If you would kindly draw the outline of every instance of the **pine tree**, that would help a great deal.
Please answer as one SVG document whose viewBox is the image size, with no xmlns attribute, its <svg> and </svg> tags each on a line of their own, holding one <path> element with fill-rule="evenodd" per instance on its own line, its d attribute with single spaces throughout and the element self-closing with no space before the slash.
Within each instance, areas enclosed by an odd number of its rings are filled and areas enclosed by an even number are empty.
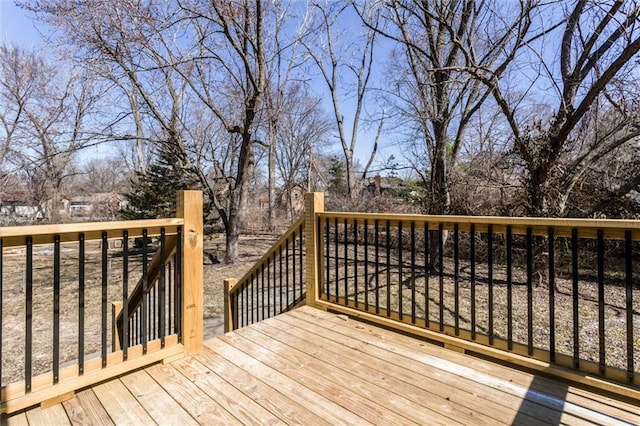
<svg viewBox="0 0 640 426">
<path fill-rule="evenodd" d="M 198 186 L 194 178 L 175 165 L 178 163 L 171 152 L 161 148 L 156 159 L 151 163 L 145 172 L 137 172 L 131 180 L 131 191 L 125 195 L 129 205 L 121 211 L 121 217 L 126 220 L 135 219 L 146 219 L 174 217 L 176 210 L 176 192 L 185 189 L 197 189 Z"/>
</svg>

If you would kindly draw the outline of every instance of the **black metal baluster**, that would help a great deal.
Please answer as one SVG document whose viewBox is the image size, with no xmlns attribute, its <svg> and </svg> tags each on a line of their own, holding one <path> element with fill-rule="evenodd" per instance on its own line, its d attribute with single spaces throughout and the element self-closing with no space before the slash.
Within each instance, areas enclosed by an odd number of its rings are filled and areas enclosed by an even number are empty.
<svg viewBox="0 0 640 426">
<path fill-rule="evenodd" d="M 604 274 L 604 237 L 603 230 L 600 228 L 597 232 L 597 274 L 598 296 L 598 324 L 599 358 L 599 374 L 604 375 L 606 371 L 605 334 L 605 297 Z"/>
<path fill-rule="evenodd" d="M 285 274 L 286 278 L 286 307 L 288 310 L 289 306 L 289 288 L 290 284 L 289 279 L 290 274 L 289 271 L 289 240 L 288 237 L 285 241 L 285 260 L 286 270 Z"/>
<path fill-rule="evenodd" d="M 53 361 L 53 383 L 55 384 L 59 382 L 59 364 L 60 332 L 60 235 L 54 235 L 53 273 L 54 277 L 53 282 Z"/>
<path fill-rule="evenodd" d="M 177 240 L 176 263 L 176 303 L 176 312 L 174 316 L 178 333 L 178 339 L 181 343 L 182 333 L 181 325 L 182 315 L 182 295 L 181 291 L 182 287 L 182 228 L 178 228 L 177 233 Z"/>
<path fill-rule="evenodd" d="M 141 312 L 141 330 L 143 350 L 143 354 L 147 354 L 147 347 L 148 335 L 147 326 L 148 316 L 147 312 L 148 306 L 148 237 L 148 229 L 142 229 L 142 243 L 143 247 L 142 254 L 142 283 L 143 287 L 142 291 Z"/>
<path fill-rule="evenodd" d="M 470 290 L 471 328 L 471 336 L 472 340 L 476 340 L 476 320 L 477 316 L 476 307 L 476 248 L 475 244 L 476 240 L 475 228 L 475 224 L 471 224 L 470 227 Z"/>
<path fill-rule="evenodd" d="M 411 255 L 410 253 L 411 261 L 411 268 L 410 272 L 411 276 L 411 320 L 412 324 L 416 324 L 416 304 L 415 283 L 416 279 L 415 270 L 415 253 L 416 249 L 415 242 L 415 221 L 412 221 L 410 228 L 410 239 Z"/>
<path fill-rule="evenodd" d="M 283 309 L 283 270 L 282 261 L 283 257 L 282 250 L 282 246 L 279 246 L 278 252 L 279 276 L 278 282 L 279 300 L 279 313 L 282 313 Z"/>
<path fill-rule="evenodd" d="M 303 277 L 303 259 L 304 251 L 303 236 L 304 230 L 302 226 L 299 229 L 299 273 L 299 290 L 301 298 L 304 292 L 303 288 L 305 284 Z M 321 241 L 318 241 L 317 251 L 320 252 L 321 245 Z M 320 230 L 318 229 L 317 235 L 320 236 L 321 234 Z M 320 224 L 320 218 L 318 218 L 318 227 Z M 319 285 L 321 289 L 321 284 L 319 284 Z"/>
<path fill-rule="evenodd" d="M 532 266 L 533 260 L 532 248 L 533 240 L 533 232 L 531 227 L 527 227 L 526 242 L 527 288 L 527 336 L 528 354 L 533 356 L 533 264 Z"/>
<path fill-rule="evenodd" d="M 512 228 L 509 224 L 506 229 L 506 257 L 507 266 L 506 264 L 507 290 L 507 337 L 508 349 L 509 351 L 513 350 L 513 300 L 512 277 L 512 252 L 513 248 L 512 241 Z"/>
<path fill-rule="evenodd" d="M 166 333 L 165 316 L 166 290 L 166 232 L 164 228 L 161 228 L 160 241 L 160 252 L 161 266 L 159 280 L 158 303 L 158 326 L 159 336 L 161 340 L 161 348 L 165 348 L 165 331 Z"/>
<path fill-rule="evenodd" d="M 338 303 L 339 299 L 339 260 L 338 237 L 338 220 L 336 217 L 334 220 L 334 253 L 335 257 L 334 261 L 335 265 L 335 303 Z"/>
<path fill-rule="evenodd" d="M 366 218 L 364 221 L 364 260 L 365 258 L 364 267 L 364 290 L 365 294 L 364 297 L 365 311 L 368 312 L 369 308 L 369 279 L 368 275 L 369 271 L 369 262 L 368 239 L 368 221 Z"/>
<path fill-rule="evenodd" d="M 84 373 L 84 332 L 85 302 L 85 233 L 79 233 L 78 239 L 79 243 L 78 264 L 78 374 L 81 375 Z M 0 254 L 1 252 L 1 244 L 0 246 Z M 1 296 L 0 298 L 0 304 L 1 302 Z"/>
<path fill-rule="evenodd" d="M 267 306 L 269 302 L 269 298 L 268 289 L 267 292 L 267 296 L 265 301 L 265 289 L 264 287 L 265 281 L 264 277 L 265 273 L 265 265 L 263 264 L 260 268 L 261 292 L 262 296 L 261 313 L 261 319 L 265 320 L 265 306 Z"/>
<path fill-rule="evenodd" d="M 572 232 L 572 296 L 573 330 L 573 365 L 577 370 L 579 367 L 579 356 L 580 352 L 579 335 L 579 281 L 578 258 L 578 229 L 573 227 Z"/>
<path fill-rule="evenodd" d="M 327 301 L 331 300 L 330 299 L 330 271 L 331 267 L 330 256 L 330 225 L 329 218 L 326 218 L 325 221 L 325 254 L 324 252 L 326 263 L 326 281 L 325 281 Z"/>
<path fill-rule="evenodd" d="M 101 239 L 101 247 L 102 251 L 101 256 L 101 309 L 102 318 L 101 321 L 101 362 L 102 368 L 106 368 L 107 364 L 107 311 L 108 295 L 107 291 L 108 277 L 108 241 L 106 232 L 102 232 Z"/>
<path fill-rule="evenodd" d="M 354 246 L 353 244 L 354 252 L 354 289 L 355 307 L 357 310 L 359 301 L 358 300 L 358 222 L 355 218 L 353 223 L 354 229 Z"/>
<path fill-rule="evenodd" d="M 455 222 L 454 227 L 454 316 L 455 314 L 454 323 L 454 332 L 456 336 L 459 336 L 459 306 L 460 308 L 459 299 L 459 224 Z"/>
<path fill-rule="evenodd" d="M 377 218 L 374 223 L 374 229 L 375 235 L 374 239 L 375 247 L 375 304 L 375 313 L 379 315 L 379 289 L 380 285 L 379 280 L 379 235 L 379 221 Z"/>
<path fill-rule="evenodd" d="M 391 281 L 391 264 L 390 260 L 391 256 L 390 231 L 390 223 L 388 219 L 386 222 L 386 308 L 387 316 L 390 317 L 391 315 Z"/>
<path fill-rule="evenodd" d="M 489 225 L 488 228 L 488 322 L 489 344 L 492 345 L 494 344 L 494 314 L 493 310 L 494 306 L 493 281 L 493 225 Z"/>
<path fill-rule="evenodd" d="M 424 272 L 425 276 L 424 301 L 424 306 L 425 328 L 429 328 L 430 322 L 430 312 L 429 308 L 430 296 L 430 263 L 429 265 L 430 257 L 430 235 L 429 224 L 428 222 L 424 224 L 424 259 L 425 263 Z"/>
<path fill-rule="evenodd" d="M 292 235 L 292 270 L 293 282 L 292 286 L 293 290 L 293 302 L 297 301 L 296 292 L 297 277 L 296 270 L 297 259 L 296 240 L 296 232 L 294 231 Z M 318 234 L 319 237 L 322 234 Z"/>
<path fill-rule="evenodd" d="M 379 314 L 379 253 L 379 222 L 377 218 L 374 223 L 374 235 L 375 251 L 374 249 L 375 255 L 375 276 L 374 274 L 375 282 L 375 310 L 376 314 Z"/>
<path fill-rule="evenodd" d="M 633 384 L 635 375 L 634 371 L 634 343 L 633 304 L 633 274 L 632 263 L 633 255 L 632 232 L 629 230 L 625 230 L 625 260 L 626 308 L 626 339 L 627 361 L 627 381 Z"/>
<path fill-rule="evenodd" d="M 244 315 L 246 311 L 244 307 L 244 284 L 239 287 L 238 289 L 238 295 L 240 298 L 240 309 L 243 309 L 239 312 L 240 322 L 240 327 L 244 327 L 246 325 L 244 321 Z"/>
<path fill-rule="evenodd" d="M 167 321 L 166 319 L 167 327 L 167 335 L 171 335 L 172 316 L 171 318 L 172 312 L 171 308 L 173 299 L 173 295 L 174 283 L 172 280 L 173 274 L 172 275 L 173 265 L 173 260 L 170 258 L 167 263 L 167 308 Z"/>
<path fill-rule="evenodd" d="M 123 282 L 122 287 L 122 330 L 122 342 L 123 360 L 127 360 L 128 356 L 129 336 L 129 328 L 127 325 L 129 321 L 128 302 L 128 280 L 129 276 L 128 267 L 128 230 L 123 230 L 123 265 L 122 278 Z"/>
<path fill-rule="evenodd" d="M 398 305 L 399 320 L 402 321 L 403 319 L 403 264 L 403 250 L 402 225 L 402 221 L 399 221 L 398 224 L 398 301 L 399 307 Z"/>
<path fill-rule="evenodd" d="M 550 361 L 555 363 L 556 357 L 555 320 L 555 274 L 554 237 L 554 229 L 549 227 L 548 232 L 548 270 L 549 312 L 549 339 Z"/>
<path fill-rule="evenodd" d="M 347 219 L 344 219 L 344 305 L 348 307 L 348 275 L 349 277 L 348 270 L 348 228 Z"/>
<path fill-rule="evenodd" d="M 25 393 L 29 393 L 31 391 L 32 373 L 32 320 L 33 298 L 33 241 L 31 236 L 26 237 L 26 256 L 25 299 Z"/>
<path fill-rule="evenodd" d="M 255 300 L 255 296 L 257 292 L 254 292 L 254 288 L 255 284 L 257 281 L 257 276 L 253 272 L 250 277 L 250 298 L 251 304 L 250 317 L 251 321 L 250 324 L 254 324 L 254 312 L 256 305 Z"/>
<path fill-rule="evenodd" d="M 4 243 L 2 238 L 0 238 L 0 389 L 2 388 L 3 358 L 3 347 L 2 343 L 3 335 L 3 300 L 4 302 L 3 295 L 3 255 Z"/>
<path fill-rule="evenodd" d="M 267 296 L 269 301 L 269 305 L 267 307 L 267 317 L 270 318 L 271 316 L 271 309 L 269 309 L 271 305 L 271 266 L 270 257 L 267 257 L 266 262 L 267 262 L 266 266 L 267 270 Z"/>
<path fill-rule="evenodd" d="M 232 303 L 234 307 L 232 314 L 233 322 L 233 330 L 235 330 L 239 328 L 238 318 L 242 316 L 240 315 L 239 314 L 239 310 L 240 306 L 239 301 L 239 293 L 234 293 L 232 296 Z"/>
<path fill-rule="evenodd" d="M 439 274 L 439 329 L 441 332 L 444 331 L 444 263 L 444 253 L 443 230 L 443 223 L 438 223 L 438 252 Z"/>
</svg>

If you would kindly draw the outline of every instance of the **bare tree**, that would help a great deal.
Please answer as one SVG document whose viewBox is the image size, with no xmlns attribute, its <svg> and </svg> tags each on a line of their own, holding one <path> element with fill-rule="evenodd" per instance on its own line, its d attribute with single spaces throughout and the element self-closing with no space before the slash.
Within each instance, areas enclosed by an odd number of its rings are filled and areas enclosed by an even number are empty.
<svg viewBox="0 0 640 426">
<path fill-rule="evenodd" d="M 356 176 L 354 164 L 354 155 L 359 139 L 359 133 L 365 123 L 365 107 L 371 88 L 375 65 L 375 49 L 377 32 L 373 29 L 361 28 L 354 29 L 353 11 L 349 2 L 313 1 L 311 5 L 315 19 L 314 24 L 317 28 L 317 36 L 305 41 L 305 47 L 320 73 L 330 95 L 337 134 L 343 151 L 346 174 L 347 195 L 351 199 L 357 198 L 361 189 L 362 178 Z M 346 106 L 348 98 L 353 99 L 353 108 L 350 112 L 351 116 L 345 121 Z M 373 143 L 371 157 L 375 157 L 378 144 Z M 368 111 L 373 117 L 375 111 Z M 383 129 L 379 125 L 378 134 Z M 362 175 L 366 175 L 368 170 L 364 170 Z M 371 166 L 371 160 L 366 165 Z M 350 25 L 344 25 L 348 21 Z M 351 124 L 350 133 L 348 128 Z"/>
<path fill-rule="evenodd" d="M 60 219 L 58 213 L 64 182 L 73 172 L 73 157 L 83 148 L 91 142 L 91 137 L 85 133 L 85 123 L 91 115 L 100 95 L 94 92 L 92 82 L 81 68 L 68 70 L 47 64 L 37 53 L 5 46 L 0 51 L 6 55 L 7 79 L 3 81 L 3 100 L 7 110 L 14 110 L 13 126 L 4 127 L 11 130 L 7 134 L 7 146 L 11 142 L 12 156 L 20 167 L 30 178 L 34 201 L 41 206 L 48 202 L 47 217 L 50 222 L 57 223 Z M 0 61 L 4 62 L 4 56 Z"/>
<path fill-rule="evenodd" d="M 526 193 L 525 213 L 534 216 L 563 214 L 568 196 L 586 167 L 621 145 L 631 142 L 638 136 L 637 113 L 630 102 L 624 102 L 625 90 L 614 92 L 615 85 L 625 78 L 635 82 L 632 72 L 640 47 L 640 8 L 637 1 L 599 1 L 579 0 L 570 6 L 563 3 L 546 11 L 543 17 L 550 18 L 561 16 L 557 25 L 547 25 L 541 33 L 549 37 L 535 37 L 528 41 L 529 51 L 537 61 L 533 71 L 537 72 L 534 83 L 549 88 L 542 97 L 540 91 L 529 90 L 517 97 L 512 96 L 508 85 L 494 76 L 485 75 L 478 66 L 477 73 L 492 90 L 493 96 L 507 119 L 513 135 L 513 151 L 523 167 Z M 586 131 L 589 122 L 594 124 L 599 121 L 588 119 L 605 105 L 618 111 L 617 125 L 609 126 L 611 131 Z M 530 118 L 523 107 L 525 100 L 539 106 L 541 101 L 533 97 L 542 98 L 549 111 L 546 115 Z M 559 65 L 549 62 L 547 53 L 553 49 L 559 53 Z M 637 184 L 623 187 L 632 190 Z M 555 191 L 558 184 L 563 189 Z"/>
<path fill-rule="evenodd" d="M 399 123 L 398 127 L 412 139 L 423 141 L 426 157 L 416 150 L 417 158 L 427 159 L 426 169 L 416 168 L 429 188 L 428 212 L 432 214 L 448 214 L 450 205 L 449 176 L 458 158 L 470 120 L 486 102 L 492 91 L 467 71 L 470 65 L 477 66 L 497 79 L 501 77 L 514 57 L 516 51 L 521 48 L 531 23 L 530 16 L 536 1 L 523 1 L 509 7 L 498 1 L 449 0 L 442 2 L 397 1 L 381 5 L 374 3 L 368 7 L 356 7 L 358 13 L 368 27 L 398 44 L 393 53 L 391 68 L 388 73 L 387 97 Z"/>
<path fill-rule="evenodd" d="M 313 174 L 312 166 L 313 158 L 327 146 L 327 136 L 331 128 L 331 122 L 324 114 L 321 107 L 321 98 L 312 98 L 301 84 L 291 85 L 283 96 L 282 111 L 279 121 L 280 125 L 277 136 L 276 167 L 282 185 L 281 190 L 282 194 L 280 198 L 284 201 L 288 218 L 293 218 L 294 214 L 294 189 L 308 190 Z"/>
</svg>

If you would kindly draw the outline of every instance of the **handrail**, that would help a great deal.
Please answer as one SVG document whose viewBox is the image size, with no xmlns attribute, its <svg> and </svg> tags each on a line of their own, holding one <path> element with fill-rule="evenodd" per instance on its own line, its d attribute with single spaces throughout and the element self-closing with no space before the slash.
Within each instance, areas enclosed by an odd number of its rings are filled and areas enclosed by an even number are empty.
<svg viewBox="0 0 640 426">
<path fill-rule="evenodd" d="M 289 310 L 303 302 L 306 298 L 305 286 L 303 277 L 304 265 L 303 235 L 304 233 L 305 219 L 303 215 L 286 231 L 240 280 L 225 279 L 225 331 L 230 331 L 234 329 Z M 292 254 L 288 253 L 290 245 Z"/>
<path fill-rule="evenodd" d="M 171 262 L 173 255 L 177 252 L 178 237 L 173 235 L 166 238 L 165 252 L 157 251 L 153 257 L 148 267 L 147 274 L 142 276 L 137 283 L 128 299 L 127 310 L 127 322 L 133 318 L 135 313 L 142 303 L 143 299 L 153 288 L 159 281 L 160 274 L 165 266 Z M 119 347 L 122 347 L 123 341 L 123 329 L 124 323 L 123 314 L 126 310 L 121 310 L 117 316 L 116 321 L 116 326 L 118 331 Z"/>
<path fill-rule="evenodd" d="M 235 294 L 244 282 L 245 284 L 251 276 L 258 270 L 276 253 L 279 248 L 283 247 L 285 243 L 292 235 L 295 231 L 304 226 L 305 220 L 304 216 L 301 216 L 285 232 L 254 265 L 251 269 L 244 274 L 235 284 L 229 288 L 230 294 L 231 295 Z"/>
<path fill-rule="evenodd" d="M 453 230 L 454 223 L 458 225 L 460 231 L 469 231 L 471 223 L 475 225 L 476 232 L 485 232 L 491 224 L 496 232 L 504 232 L 507 226 L 510 226 L 514 234 L 526 235 L 528 228 L 531 228 L 533 235 L 547 235 L 548 227 L 556 228 L 555 236 L 571 236 L 571 230 L 576 227 L 581 229 L 581 236 L 593 238 L 597 237 L 597 230 L 603 230 L 605 238 L 622 240 L 625 238 L 623 230 L 631 230 L 634 234 L 634 238 L 640 238 L 640 221 L 634 220 L 607 219 L 557 218 L 525 217 L 474 216 L 436 215 L 417 215 L 337 212 L 320 212 L 316 215 L 322 219 L 329 218 L 347 220 L 350 225 L 354 220 L 389 221 L 391 226 L 397 226 L 399 222 L 431 223 L 442 223 L 445 230 Z"/>
<path fill-rule="evenodd" d="M 78 233 L 83 233 L 86 240 L 98 240 L 102 238 L 102 233 L 106 231 L 108 239 L 117 238 L 122 238 L 122 230 L 129 230 L 129 237 L 134 238 L 142 236 L 142 230 L 147 229 L 149 235 L 159 235 L 161 227 L 172 233 L 180 226 L 184 225 L 184 218 L 171 218 L 169 219 L 156 219 L 108 222 L 93 222 L 83 223 L 38 225 L 32 226 L 0 227 L 0 234 L 5 248 L 25 245 L 24 236 L 28 235 L 32 237 L 34 245 L 51 243 L 51 237 L 59 234 L 61 243 L 77 241 Z"/>
</svg>

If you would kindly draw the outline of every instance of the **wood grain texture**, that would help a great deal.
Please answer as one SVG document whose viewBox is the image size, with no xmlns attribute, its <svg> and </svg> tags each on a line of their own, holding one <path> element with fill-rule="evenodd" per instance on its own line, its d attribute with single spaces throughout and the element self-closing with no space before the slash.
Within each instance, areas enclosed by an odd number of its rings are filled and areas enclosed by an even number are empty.
<svg viewBox="0 0 640 426">
<path fill-rule="evenodd" d="M 62 404 L 72 424 L 77 425 L 112 425 L 114 424 L 109 415 L 91 388 L 77 393 L 74 398 L 64 402 Z"/>
<path fill-rule="evenodd" d="M 241 422 L 197 386 L 190 381 L 176 369 L 170 365 L 156 364 L 145 369 L 148 374 L 175 400 L 200 424 L 215 424 L 240 425 Z"/>
<path fill-rule="evenodd" d="M 280 425 L 286 423 L 275 414 L 269 411 L 251 398 L 252 395 L 247 395 L 233 385 L 238 385 L 238 380 L 232 379 L 231 383 L 225 380 L 202 363 L 191 357 L 189 357 L 173 363 L 173 367 L 179 371 L 187 378 L 244 424 Z"/>
<path fill-rule="evenodd" d="M 177 216 L 184 219 L 184 227 L 182 239 L 182 343 L 187 354 L 196 354 L 202 350 L 203 340 L 203 214 L 203 197 L 201 191 L 179 191 L 177 198 Z"/>
<path fill-rule="evenodd" d="M 307 307 L 303 307 L 208 341 L 198 355 L 180 358 L 171 363 L 150 366 L 82 391 L 73 399 L 46 409 L 40 407 L 2 419 L 6 424 L 190 424 L 335 425 L 352 424 L 459 424 L 490 425 L 511 424 L 532 425 L 555 424 L 640 424 L 640 407 L 591 390 L 446 349 L 419 339 L 347 317 Z"/>
<path fill-rule="evenodd" d="M 133 425 L 152 424 L 153 420 L 144 408 L 118 378 L 95 386 L 92 388 L 96 396 L 105 409 L 109 414 L 114 423 L 118 425 Z"/>
<path fill-rule="evenodd" d="M 120 379 L 125 386 L 145 409 L 157 424 L 196 425 L 197 423 L 193 417 L 185 410 L 144 370 L 139 370 L 124 376 Z"/>
<path fill-rule="evenodd" d="M 196 359 L 204 364 L 213 372 L 235 387 L 240 393 L 236 403 L 241 406 L 245 406 L 247 398 L 255 402 L 288 424 L 303 425 L 329 425 L 330 423 L 324 418 L 321 410 L 313 410 L 309 405 L 309 401 L 303 399 L 296 394 L 294 389 L 285 386 L 279 387 L 276 383 L 275 387 L 270 385 L 275 380 L 260 380 L 239 365 L 233 363 L 208 347 L 215 342 L 209 340 L 203 351 Z"/>
<path fill-rule="evenodd" d="M 30 425 L 70 425 L 71 423 L 64 409 L 60 403 L 47 408 L 36 407 L 25 414 Z"/>
</svg>

